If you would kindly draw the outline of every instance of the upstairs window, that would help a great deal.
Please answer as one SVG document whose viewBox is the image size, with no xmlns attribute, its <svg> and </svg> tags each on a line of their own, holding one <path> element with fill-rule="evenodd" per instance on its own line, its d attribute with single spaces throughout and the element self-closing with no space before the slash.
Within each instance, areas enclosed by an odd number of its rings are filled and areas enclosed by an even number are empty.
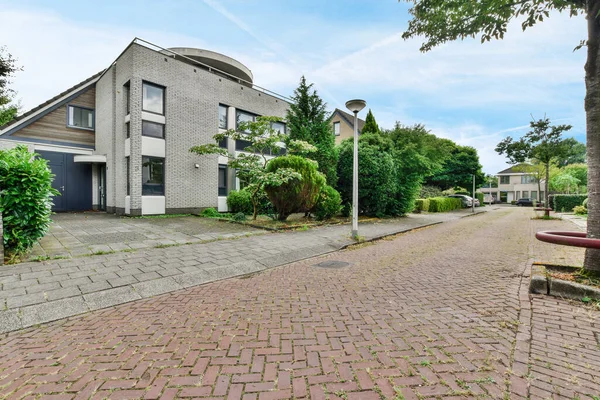
<svg viewBox="0 0 600 400">
<path fill-rule="evenodd" d="M 238 138 L 235 142 L 235 147 L 236 151 L 247 151 L 246 149 L 247 147 L 252 145 L 252 142 L 247 140 L 239 139 Z"/>
<path fill-rule="evenodd" d="M 239 128 L 240 123 L 245 122 L 254 122 L 256 119 L 256 115 L 254 114 L 239 110 L 237 110 L 236 113 L 236 129 L 240 129 Z"/>
<path fill-rule="evenodd" d="M 227 165 L 221 164 L 219 164 L 218 177 L 218 195 L 221 196 L 227 196 Z"/>
<path fill-rule="evenodd" d="M 531 175 L 524 175 L 522 176 L 521 177 L 521 183 L 523 184 L 527 184 L 536 183 L 537 181 L 535 177 Z"/>
<path fill-rule="evenodd" d="M 510 184 L 510 176 L 500 176 L 500 184 Z"/>
<path fill-rule="evenodd" d="M 227 129 L 227 127 L 228 107 L 224 105 L 219 105 L 219 128 L 222 129 Z"/>
<path fill-rule="evenodd" d="M 123 93 L 126 110 L 126 115 L 130 114 L 130 82 L 128 81 L 123 87 Z"/>
<path fill-rule="evenodd" d="M 286 124 L 282 122 L 273 122 L 271 126 L 272 126 L 272 130 L 273 129 L 281 134 L 285 134 L 286 132 Z"/>
<path fill-rule="evenodd" d="M 92 109 L 76 106 L 68 105 L 68 126 L 76 128 L 92 130 L 94 129 L 94 110 Z"/>
<path fill-rule="evenodd" d="M 142 135 L 155 138 L 164 139 L 165 135 L 164 134 L 164 125 L 162 124 L 146 121 L 142 121 Z"/>
<path fill-rule="evenodd" d="M 340 134 L 340 122 L 334 122 L 333 124 L 334 132 L 335 136 L 339 136 Z"/>
<path fill-rule="evenodd" d="M 164 115 L 164 93 L 165 89 L 159 86 L 144 82 L 143 85 L 143 89 L 142 110 L 162 115 Z"/>
</svg>

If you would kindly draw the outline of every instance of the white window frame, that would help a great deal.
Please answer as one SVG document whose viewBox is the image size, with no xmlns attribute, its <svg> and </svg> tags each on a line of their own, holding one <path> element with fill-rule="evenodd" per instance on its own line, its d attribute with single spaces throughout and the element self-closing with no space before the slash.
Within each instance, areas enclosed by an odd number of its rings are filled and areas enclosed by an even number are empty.
<svg viewBox="0 0 600 400">
<path fill-rule="evenodd" d="M 67 127 L 76 129 L 80 129 L 84 130 L 93 131 L 95 130 L 95 111 L 93 108 L 82 106 L 69 104 L 67 107 Z M 73 117 L 74 119 L 73 111 L 75 108 L 91 111 L 92 123 L 92 128 L 82 126 L 78 126 L 73 124 Z"/>
</svg>

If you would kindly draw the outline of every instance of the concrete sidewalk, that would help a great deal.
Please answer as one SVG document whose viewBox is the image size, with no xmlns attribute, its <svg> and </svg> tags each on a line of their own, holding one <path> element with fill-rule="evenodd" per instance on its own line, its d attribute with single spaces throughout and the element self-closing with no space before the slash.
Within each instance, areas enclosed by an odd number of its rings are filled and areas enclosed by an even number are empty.
<svg viewBox="0 0 600 400">
<path fill-rule="evenodd" d="M 273 267 L 338 250 L 356 242 L 350 239 L 349 225 L 319 227 L 311 230 L 267 234 L 206 243 L 156 248 L 63 260 L 54 260 L 43 262 L 32 262 L 3 267 L 0 271 L 0 333 L 19 329 L 79 314 L 222 279 L 256 272 Z M 449 213 L 412 215 L 379 223 L 361 224 L 359 233 L 369 240 L 472 215 L 470 211 L 463 210 Z"/>
</svg>

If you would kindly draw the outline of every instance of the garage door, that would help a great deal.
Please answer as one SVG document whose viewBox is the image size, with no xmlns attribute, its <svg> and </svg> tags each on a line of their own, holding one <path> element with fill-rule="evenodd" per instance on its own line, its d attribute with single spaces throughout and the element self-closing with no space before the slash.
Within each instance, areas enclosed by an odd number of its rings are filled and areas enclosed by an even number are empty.
<svg viewBox="0 0 600 400">
<path fill-rule="evenodd" d="M 52 172 L 55 176 L 52 185 L 62 195 L 54 197 L 53 202 L 54 202 L 53 211 L 57 212 L 66 211 L 83 211 L 92 209 L 92 173 L 91 164 L 81 163 L 74 163 L 74 154 L 43 151 L 36 151 L 40 156 L 48 161 L 48 165 Z"/>
</svg>

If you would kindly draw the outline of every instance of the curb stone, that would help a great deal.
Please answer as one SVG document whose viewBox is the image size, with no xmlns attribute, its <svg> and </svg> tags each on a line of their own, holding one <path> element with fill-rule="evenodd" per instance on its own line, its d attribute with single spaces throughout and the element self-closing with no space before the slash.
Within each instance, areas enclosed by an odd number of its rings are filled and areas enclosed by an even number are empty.
<svg viewBox="0 0 600 400">
<path fill-rule="evenodd" d="M 585 297 L 587 297 L 600 300 L 600 289 L 588 286 L 575 282 L 557 279 L 553 278 L 547 274 L 547 270 L 545 266 L 541 265 L 533 265 L 530 283 L 530 293 L 541 294 L 570 299 L 575 300 L 580 300 Z"/>
</svg>

